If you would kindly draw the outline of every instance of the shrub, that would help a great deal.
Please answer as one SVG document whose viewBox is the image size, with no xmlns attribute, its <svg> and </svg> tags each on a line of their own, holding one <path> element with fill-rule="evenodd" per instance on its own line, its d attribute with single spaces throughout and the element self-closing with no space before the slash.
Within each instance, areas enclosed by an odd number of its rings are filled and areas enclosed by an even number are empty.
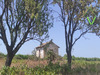
<svg viewBox="0 0 100 75">
<path fill-rule="evenodd" d="M 56 54 L 51 50 L 50 49 L 47 53 L 47 59 L 49 64 L 51 64 L 54 59 L 55 61 L 56 55 L 55 57 Z"/>
<path fill-rule="evenodd" d="M 14 58 L 19 59 L 28 59 L 29 56 L 27 55 L 23 55 L 19 54 L 14 56 L 16 57 Z"/>
<path fill-rule="evenodd" d="M 6 56 L 6 55 L 0 52 L 0 58 L 5 58 Z"/>
<path fill-rule="evenodd" d="M 5 66 L 1 69 L 3 70 L 0 70 L 1 75 L 58 75 L 59 70 L 58 70 L 60 67 L 61 66 L 57 64 L 55 65 L 50 66 L 38 67 L 39 66 L 32 68 L 30 68 L 27 66 L 26 65 L 18 67 L 10 67 L 12 68 L 9 67 L 5 67 Z"/>
</svg>

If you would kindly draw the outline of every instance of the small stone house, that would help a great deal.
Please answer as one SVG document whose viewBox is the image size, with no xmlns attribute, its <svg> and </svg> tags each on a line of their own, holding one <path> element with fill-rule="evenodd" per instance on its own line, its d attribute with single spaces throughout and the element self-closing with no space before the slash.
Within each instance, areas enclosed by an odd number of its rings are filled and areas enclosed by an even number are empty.
<svg viewBox="0 0 100 75">
<path fill-rule="evenodd" d="M 47 53 L 50 49 L 51 50 L 56 54 L 58 55 L 58 52 L 59 46 L 58 46 L 54 43 L 52 41 L 51 39 L 51 41 L 44 43 L 43 42 L 40 46 L 36 47 L 36 56 L 42 58 L 44 58 L 46 55 L 46 51 Z"/>
</svg>

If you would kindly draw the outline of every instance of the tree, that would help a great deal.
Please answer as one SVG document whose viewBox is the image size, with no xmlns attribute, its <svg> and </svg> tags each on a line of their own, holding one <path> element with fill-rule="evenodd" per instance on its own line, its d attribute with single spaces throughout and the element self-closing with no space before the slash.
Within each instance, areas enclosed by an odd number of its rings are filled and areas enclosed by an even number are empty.
<svg viewBox="0 0 100 75">
<path fill-rule="evenodd" d="M 59 15 L 60 20 L 62 21 L 64 25 L 65 35 L 66 50 L 68 63 L 69 68 L 71 69 L 71 58 L 72 60 L 71 52 L 74 45 L 79 39 L 89 31 L 92 27 L 92 25 L 89 25 L 89 24 L 87 20 L 85 15 L 84 17 L 84 15 L 92 3 L 93 2 L 95 1 L 91 0 L 53 0 L 53 4 L 57 4 L 59 7 L 61 12 L 60 13 L 56 11 Z M 77 31 L 77 36 L 75 36 L 75 35 Z"/>
<path fill-rule="evenodd" d="M 38 37 L 41 37 L 48 34 L 48 29 L 52 27 L 52 20 L 50 20 L 50 15 L 49 15 L 50 13 L 48 9 L 48 4 L 49 6 L 48 2 L 49 4 L 48 0 L 0 0 L 0 7 L 2 10 L 0 16 L 0 38 L 3 42 L 6 48 L 7 52 L 7 58 L 5 64 L 5 66 L 10 66 L 13 58 L 23 44 L 28 41 L 33 40 L 37 40 Z"/>
</svg>

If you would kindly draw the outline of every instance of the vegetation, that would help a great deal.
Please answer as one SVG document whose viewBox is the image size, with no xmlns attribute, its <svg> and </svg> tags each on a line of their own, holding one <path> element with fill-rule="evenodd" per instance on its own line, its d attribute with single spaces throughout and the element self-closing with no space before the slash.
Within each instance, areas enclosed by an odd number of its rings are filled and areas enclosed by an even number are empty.
<svg viewBox="0 0 100 75">
<path fill-rule="evenodd" d="M 0 58 L 5 58 L 6 56 L 6 55 L 0 52 Z"/>
<path fill-rule="evenodd" d="M 55 11 L 57 12 L 59 16 L 58 16 L 63 24 L 64 25 L 65 35 L 65 43 L 67 56 L 68 64 L 71 70 L 71 63 L 72 57 L 71 55 L 72 49 L 74 45 L 80 38 L 91 30 L 91 28 L 94 29 L 95 27 L 95 24 L 94 27 L 93 27 L 88 23 L 86 19 L 87 17 L 88 16 L 84 16 L 84 15 L 89 8 L 92 8 L 92 11 L 96 13 L 97 14 L 100 12 L 96 10 L 100 10 L 98 6 L 99 6 L 98 2 L 95 2 L 98 0 L 94 1 L 96 0 L 53 0 L 53 4 L 57 4 L 60 9 L 60 12 Z M 98 22 L 95 22 L 96 25 L 97 23 L 97 28 L 98 26 L 99 25 L 100 27 L 99 23 L 100 25 L 100 22 L 98 16 L 99 18 L 98 14 L 96 17 L 97 17 L 96 21 L 98 18 Z M 90 19 L 91 16 L 93 16 L 93 13 L 87 13 Z M 80 32 L 80 34 L 79 34 L 76 36 L 75 37 L 76 32 Z M 92 6 L 92 3 L 96 3 L 95 6 Z M 96 30 L 96 31 L 100 32 L 97 30 Z"/>
<path fill-rule="evenodd" d="M 82 61 L 80 60 L 85 61 L 100 61 L 100 58 L 91 58 L 79 57 L 72 56 L 72 60 L 75 61 L 77 60 Z M 63 57 L 63 59 L 67 59 L 67 55 L 65 54 Z"/>
<path fill-rule="evenodd" d="M 56 59 L 55 58 L 56 54 L 51 50 L 50 49 L 47 53 L 47 59 L 49 64 L 52 64 L 52 61 Z"/>
<path fill-rule="evenodd" d="M 3 75 L 67 75 L 65 74 L 72 75 L 90 75 L 88 74 L 93 75 L 99 75 L 100 73 L 100 58 L 88 58 L 78 57 L 72 56 L 72 67 L 71 71 L 68 67 L 67 60 L 66 62 L 67 56 L 67 55 L 62 56 L 64 57 L 59 56 L 58 55 L 55 59 L 59 59 L 56 62 L 53 60 L 51 64 L 48 63 L 48 64 L 45 63 L 49 60 L 43 59 L 39 60 L 41 59 L 34 60 L 36 59 L 34 55 L 24 55 L 18 54 L 17 56 L 16 54 L 12 62 L 12 66 L 11 67 L 7 67 L 5 66 L 0 69 L 0 74 Z M 2 55 L 1 55 L 0 55 L 1 57 L 3 54 L 4 57 L 0 58 L 0 61 L 1 59 L 4 63 L 5 59 L 5 58 L 6 55 L 2 53 Z M 43 62 L 43 63 L 40 62 L 44 61 Z M 2 65 L 0 65 L 1 68 Z M 0 63 L 1 64 L 1 61 Z M 38 65 L 35 65 L 36 64 Z"/>
<path fill-rule="evenodd" d="M 0 10 L 1 8 L 0 17 L 0 40 L 2 40 L 4 44 L 7 51 L 7 55 L 0 53 L 0 65 L 4 65 L 3 63 L 5 62 L 5 66 L 2 68 L 0 70 L 1 75 L 68 75 L 89 75 L 87 74 L 94 75 L 100 75 L 100 58 L 90 58 L 76 57 L 71 55 L 72 49 L 76 42 L 84 35 L 89 32 L 90 33 L 96 33 L 96 35 L 100 36 L 100 20 L 99 22 L 100 16 L 100 4 L 99 0 L 51 0 L 54 2 L 50 3 L 51 4 L 57 4 L 60 9 L 60 12 L 56 12 L 59 14 L 60 21 L 61 20 L 64 25 L 65 34 L 65 38 L 66 52 L 68 54 L 63 56 L 65 57 L 57 56 L 50 50 L 47 53 L 47 59 L 43 59 L 37 58 L 35 52 L 33 50 L 33 55 L 22 55 L 20 54 L 16 55 L 16 54 L 22 46 L 24 44 L 28 41 L 32 40 L 36 40 L 40 42 L 40 45 L 47 37 L 48 39 L 48 32 L 49 30 L 53 25 L 52 21 L 53 19 L 51 15 L 51 9 L 49 9 L 49 0 L 0 0 Z M 85 20 L 87 16 L 91 16 L 89 18 L 91 18 L 90 20 L 92 20 L 91 15 L 92 16 L 94 17 L 93 13 L 91 13 L 86 11 L 89 9 L 87 8 L 92 8 L 92 11 L 96 14 L 97 14 L 95 23 L 94 21 L 93 23 L 96 25 L 92 26 L 92 24 L 90 27 L 89 23 Z M 77 31 L 81 33 L 77 36 L 75 36 L 75 34 Z M 92 5 L 93 3 L 97 3 L 93 6 Z M 87 13 L 85 16 L 83 15 L 87 12 Z M 41 61 L 43 61 L 42 63 L 41 65 Z M 57 59 L 56 61 L 54 60 Z M 10 64 L 13 63 L 12 65 Z M 6 56 L 6 60 L 5 58 Z M 14 57 L 14 61 L 13 59 Z"/>
<path fill-rule="evenodd" d="M 5 64 L 5 66 L 10 66 L 13 58 L 18 51 L 25 42 L 32 40 L 38 40 L 43 39 L 43 36 L 45 39 L 48 34 L 48 30 L 52 27 L 52 19 L 50 15 L 51 12 L 50 12 L 48 8 L 49 2 L 48 0 L 9 0 L 11 1 L 7 0 L 0 0 L 0 5 L 1 3 L 0 7 L 1 11 L 0 18 L 0 38 L 3 42 L 6 48 L 7 52 L 7 58 Z M 9 37 L 9 38 L 7 37 L 8 35 Z"/>
<path fill-rule="evenodd" d="M 26 65 L 21 65 L 17 67 L 8 67 L 4 66 L 0 71 L 0 74 L 3 75 L 68 75 L 66 74 L 71 75 L 90 75 L 88 74 L 93 75 L 99 75 L 100 73 L 100 68 L 99 70 L 100 66 L 100 62 L 96 63 L 98 62 L 96 60 L 95 62 L 91 61 L 77 60 L 76 61 L 72 61 L 72 67 L 73 65 L 72 70 L 69 69 L 67 65 L 68 64 L 61 64 L 59 63 L 48 65 L 43 66 L 42 64 L 42 66 L 30 67 L 29 66 L 25 64 Z M 14 62 L 13 62 L 13 63 L 17 64 Z M 23 61 L 24 63 L 24 60 Z"/>
<path fill-rule="evenodd" d="M 62 57 L 63 56 L 56 55 L 53 53 L 55 55 L 53 59 L 52 54 L 52 52 L 48 52 L 48 54 L 46 58 L 43 59 L 45 60 L 49 60 L 53 61 L 56 60 L 60 60 L 60 61 L 64 59 L 65 61 L 67 59 L 67 55 L 66 54 Z M 23 60 L 26 59 L 35 60 L 39 60 L 39 58 L 33 55 L 26 55 L 18 54 L 14 56 L 14 59 L 18 60 L 17 59 Z M 72 56 L 72 60 L 75 61 L 77 60 L 82 61 L 80 60 L 85 61 L 100 61 L 100 58 L 92 58 L 78 57 Z M 0 53 L 0 58 L 6 58 L 7 55 L 2 53 Z M 51 55 L 51 59 L 50 57 Z"/>
</svg>

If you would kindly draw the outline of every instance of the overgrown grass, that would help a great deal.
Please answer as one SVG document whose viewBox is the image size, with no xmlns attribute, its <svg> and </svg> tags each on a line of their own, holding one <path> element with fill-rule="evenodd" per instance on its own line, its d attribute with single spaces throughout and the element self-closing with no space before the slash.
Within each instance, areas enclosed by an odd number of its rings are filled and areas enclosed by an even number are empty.
<svg viewBox="0 0 100 75">
<path fill-rule="evenodd" d="M 100 75 L 100 62 L 99 60 L 100 58 L 84 58 L 74 57 L 73 55 L 72 59 L 73 57 L 72 62 L 72 68 L 71 70 L 68 68 L 66 58 L 68 57 L 64 56 L 62 59 L 60 56 L 60 60 L 59 58 L 58 63 L 52 64 L 52 63 L 48 65 L 41 65 L 41 66 L 34 64 L 39 59 L 32 55 L 22 55 L 18 54 L 17 56 L 16 54 L 12 62 L 12 64 L 16 67 L 5 67 L 5 66 L 1 69 L 0 70 L 0 75 Z M 5 58 L 7 56 L 3 54 L 0 55 L 1 56 L 3 57 L 1 58 Z M 43 61 L 44 60 L 39 60 L 39 61 Z M 3 60 L 5 59 L 1 59 Z M 36 60 L 33 60 L 35 59 L 36 59 Z M 39 64 L 41 63 L 37 63 Z M 43 64 L 45 64 L 44 62 Z M 17 65 L 19 66 L 16 66 Z M 33 66 L 34 65 L 36 66 Z"/>
<path fill-rule="evenodd" d="M 70 70 L 67 65 L 68 64 L 64 64 L 60 65 L 59 63 L 46 65 L 47 66 L 41 66 L 43 67 L 38 66 L 30 68 L 29 66 L 25 65 L 22 66 L 21 64 L 20 67 L 3 67 L 0 71 L 1 75 L 100 75 L 100 61 L 99 63 L 93 62 L 87 61 L 89 62 L 85 61 L 73 61 L 72 66 L 75 66 Z"/>
</svg>

